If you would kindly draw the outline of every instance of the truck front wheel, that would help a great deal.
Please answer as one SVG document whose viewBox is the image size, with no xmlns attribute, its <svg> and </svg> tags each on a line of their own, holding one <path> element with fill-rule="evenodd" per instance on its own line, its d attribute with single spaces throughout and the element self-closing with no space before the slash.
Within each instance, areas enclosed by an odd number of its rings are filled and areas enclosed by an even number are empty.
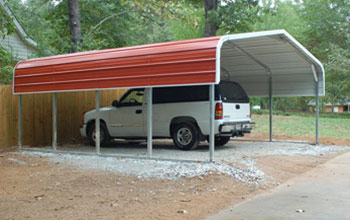
<svg viewBox="0 0 350 220">
<path fill-rule="evenodd" d="M 191 150 L 197 148 L 200 142 L 198 129 L 194 124 L 188 123 L 181 123 L 175 125 L 172 136 L 174 144 L 178 147 L 183 150 Z"/>
</svg>

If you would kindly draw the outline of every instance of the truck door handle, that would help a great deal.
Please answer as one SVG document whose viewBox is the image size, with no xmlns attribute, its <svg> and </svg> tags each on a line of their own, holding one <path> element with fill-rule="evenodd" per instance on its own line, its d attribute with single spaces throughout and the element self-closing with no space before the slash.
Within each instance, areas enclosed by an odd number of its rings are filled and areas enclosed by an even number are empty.
<svg viewBox="0 0 350 220">
<path fill-rule="evenodd" d="M 140 110 L 136 110 L 136 114 L 141 114 L 142 112 L 142 110 L 138 109 Z"/>
<path fill-rule="evenodd" d="M 235 106 L 238 111 L 240 109 L 240 105 L 236 104 L 238 105 Z"/>
</svg>

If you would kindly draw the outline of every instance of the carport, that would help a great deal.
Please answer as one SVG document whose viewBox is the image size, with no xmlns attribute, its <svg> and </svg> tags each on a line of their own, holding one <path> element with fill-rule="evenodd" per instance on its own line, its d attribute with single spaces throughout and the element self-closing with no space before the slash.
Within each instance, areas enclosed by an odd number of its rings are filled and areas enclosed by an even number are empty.
<svg viewBox="0 0 350 220">
<path fill-rule="evenodd" d="M 210 129 L 209 160 L 214 161 L 214 85 L 219 83 L 221 79 L 230 80 L 240 83 L 250 96 L 269 97 L 270 103 L 270 141 L 272 141 L 272 128 L 273 124 L 272 111 L 272 97 L 291 96 L 316 96 L 316 145 L 319 141 L 318 134 L 319 96 L 325 95 L 325 79 L 323 65 L 308 51 L 289 34 L 284 30 L 266 31 L 196 39 L 105 50 L 85 52 L 20 61 L 15 67 L 13 85 L 13 93 L 19 96 L 19 116 L 18 147 L 22 150 L 22 95 L 36 93 L 53 93 L 53 99 L 53 151 L 57 152 L 57 110 L 56 93 L 61 92 L 84 91 L 96 91 L 96 153 L 100 155 L 100 116 L 99 112 L 100 104 L 99 91 L 106 89 L 145 87 L 148 91 L 147 103 L 152 103 L 152 88 L 164 86 L 209 85 L 210 113 Z M 147 147 L 148 157 L 152 158 L 152 105 L 147 104 Z"/>
</svg>

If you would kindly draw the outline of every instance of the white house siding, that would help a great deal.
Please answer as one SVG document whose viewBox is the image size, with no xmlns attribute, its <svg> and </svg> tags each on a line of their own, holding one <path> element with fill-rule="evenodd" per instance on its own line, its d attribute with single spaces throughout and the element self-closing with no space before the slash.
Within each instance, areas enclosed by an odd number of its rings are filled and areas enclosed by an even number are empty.
<svg viewBox="0 0 350 220">
<path fill-rule="evenodd" d="M 15 33 L 9 36 L 6 36 L 4 39 L 0 38 L 0 43 L 2 47 L 3 47 L 14 56 L 15 56 L 16 59 L 21 60 L 30 58 L 35 51 L 35 50 L 33 47 L 26 44 L 24 42 L 19 36 L 17 32 L 15 32 Z"/>
</svg>

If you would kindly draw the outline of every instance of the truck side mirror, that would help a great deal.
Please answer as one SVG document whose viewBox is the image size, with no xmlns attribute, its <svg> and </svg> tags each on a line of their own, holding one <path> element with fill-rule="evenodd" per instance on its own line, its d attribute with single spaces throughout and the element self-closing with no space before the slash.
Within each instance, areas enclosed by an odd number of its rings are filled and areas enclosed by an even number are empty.
<svg viewBox="0 0 350 220">
<path fill-rule="evenodd" d="M 117 107 L 118 107 L 118 102 L 119 101 L 115 100 L 112 102 L 112 106 Z"/>
</svg>

